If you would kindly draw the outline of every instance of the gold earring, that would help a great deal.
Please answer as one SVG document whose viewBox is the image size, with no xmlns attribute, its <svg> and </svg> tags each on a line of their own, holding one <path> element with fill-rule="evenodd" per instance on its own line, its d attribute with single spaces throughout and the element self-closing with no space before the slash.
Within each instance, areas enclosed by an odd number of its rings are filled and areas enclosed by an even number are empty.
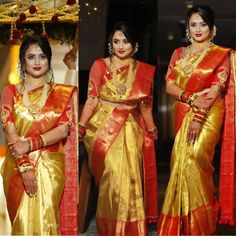
<svg viewBox="0 0 236 236">
<path fill-rule="evenodd" d="M 113 55 L 113 49 L 111 43 L 108 43 L 108 51 L 110 55 Z"/>
<path fill-rule="evenodd" d="M 216 35 L 217 29 L 215 25 L 214 26 L 211 33 L 210 38 L 212 42 L 213 40 L 213 39 Z"/>
<path fill-rule="evenodd" d="M 187 28 L 185 32 L 186 32 L 186 37 L 192 44 L 193 42 L 193 40 L 189 33 L 189 30 Z"/>
</svg>

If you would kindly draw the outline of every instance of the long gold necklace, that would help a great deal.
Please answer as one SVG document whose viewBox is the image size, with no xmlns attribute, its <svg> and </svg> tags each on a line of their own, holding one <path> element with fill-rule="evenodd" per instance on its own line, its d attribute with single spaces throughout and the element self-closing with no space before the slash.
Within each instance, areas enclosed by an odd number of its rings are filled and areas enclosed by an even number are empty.
<svg viewBox="0 0 236 236">
<path fill-rule="evenodd" d="M 208 44 L 210 45 L 204 49 L 196 60 L 196 61 L 192 63 L 192 62 L 189 61 L 189 59 L 191 56 L 191 52 L 190 47 L 187 47 L 187 51 L 186 55 L 183 59 L 181 63 L 181 67 L 183 68 L 183 71 L 187 78 L 188 77 L 192 74 L 192 73 L 196 67 L 205 56 L 211 48 L 212 44 Z"/>
<path fill-rule="evenodd" d="M 23 92 L 23 96 L 22 101 L 23 99 L 23 104 L 26 108 L 27 106 L 28 111 L 34 119 L 39 113 L 40 113 L 42 109 L 45 104 L 47 99 L 47 95 L 49 87 L 50 86 L 46 83 L 44 83 L 43 91 L 42 92 L 39 102 L 35 103 L 32 103 L 30 102 L 27 88 L 25 88 Z"/>
<path fill-rule="evenodd" d="M 129 65 L 128 74 L 127 72 L 127 77 L 124 83 L 123 83 L 118 79 L 119 75 L 117 72 L 120 73 L 121 71 L 121 69 L 116 66 L 114 62 L 112 62 L 112 66 L 111 70 L 113 71 L 112 75 L 112 79 L 111 82 L 116 88 L 117 93 L 121 95 L 125 95 L 129 88 L 131 87 L 133 75 L 132 76 L 133 70 L 134 61 L 132 58 L 128 65 L 127 66 Z M 125 65 L 121 66 L 124 67 Z"/>
</svg>

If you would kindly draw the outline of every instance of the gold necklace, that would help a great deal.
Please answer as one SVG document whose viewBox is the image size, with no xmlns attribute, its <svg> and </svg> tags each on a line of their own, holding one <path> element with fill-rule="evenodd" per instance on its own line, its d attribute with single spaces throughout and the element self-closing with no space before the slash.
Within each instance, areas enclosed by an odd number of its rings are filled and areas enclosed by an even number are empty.
<svg viewBox="0 0 236 236">
<path fill-rule="evenodd" d="M 191 52 L 190 47 L 187 47 L 187 51 L 188 50 L 185 57 L 183 59 L 181 63 L 181 66 L 186 77 L 189 77 L 192 73 L 193 71 L 200 62 L 205 56 L 211 48 L 211 43 L 209 46 L 204 49 L 194 63 L 192 63 L 188 61 L 191 56 Z"/>
<path fill-rule="evenodd" d="M 23 105 L 28 108 L 28 111 L 34 119 L 40 112 L 41 112 L 42 108 L 45 104 L 47 99 L 47 95 L 49 86 L 47 83 L 45 83 L 43 89 L 40 99 L 38 103 L 32 103 L 30 102 L 27 88 L 25 88 L 23 92 L 23 96 L 22 101 L 23 99 Z"/>
<path fill-rule="evenodd" d="M 128 63 L 130 64 L 122 65 L 121 67 L 127 66 L 129 65 L 128 73 L 127 74 L 127 78 L 124 83 L 123 83 L 118 80 L 119 74 L 117 74 L 117 70 L 119 72 L 121 72 L 121 69 L 116 67 L 115 63 L 113 61 L 112 64 L 113 65 L 111 69 L 113 71 L 112 75 L 112 79 L 111 82 L 116 88 L 117 93 L 121 95 L 125 95 L 128 90 L 131 86 L 132 80 L 133 82 L 132 78 L 135 77 L 132 75 L 133 71 L 134 60 L 132 58 L 130 62 Z"/>
</svg>

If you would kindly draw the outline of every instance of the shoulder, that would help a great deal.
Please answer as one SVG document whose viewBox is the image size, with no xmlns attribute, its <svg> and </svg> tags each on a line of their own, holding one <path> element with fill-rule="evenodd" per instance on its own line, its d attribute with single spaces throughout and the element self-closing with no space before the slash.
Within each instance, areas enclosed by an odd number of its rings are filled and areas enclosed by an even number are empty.
<svg viewBox="0 0 236 236">
<path fill-rule="evenodd" d="M 53 86 L 54 89 L 59 89 L 73 91 L 73 90 L 77 90 L 77 86 L 62 84 L 58 83 L 54 83 Z"/>
<path fill-rule="evenodd" d="M 215 44 L 213 44 L 213 48 L 218 49 L 224 51 L 230 51 L 233 49 L 225 47 Z"/>
</svg>

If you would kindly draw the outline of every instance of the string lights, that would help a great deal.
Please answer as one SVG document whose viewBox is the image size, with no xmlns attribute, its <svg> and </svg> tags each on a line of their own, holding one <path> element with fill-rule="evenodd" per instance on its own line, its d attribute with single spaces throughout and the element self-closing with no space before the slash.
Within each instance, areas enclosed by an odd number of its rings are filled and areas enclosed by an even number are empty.
<svg viewBox="0 0 236 236">
<path fill-rule="evenodd" d="M 8 42 L 11 44 L 17 43 L 24 35 L 22 28 L 28 24 L 42 24 L 42 35 L 47 37 L 47 35 L 44 23 L 63 23 L 76 24 L 78 23 L 78 19 L 79 5 L 76 0 L 44 0 L 38 1 L 20 0 L 16 0 L 9 3 L 0 4 L 0 25 L 10 25 L 9 30 L 9 38 Z"/>
</svg>

